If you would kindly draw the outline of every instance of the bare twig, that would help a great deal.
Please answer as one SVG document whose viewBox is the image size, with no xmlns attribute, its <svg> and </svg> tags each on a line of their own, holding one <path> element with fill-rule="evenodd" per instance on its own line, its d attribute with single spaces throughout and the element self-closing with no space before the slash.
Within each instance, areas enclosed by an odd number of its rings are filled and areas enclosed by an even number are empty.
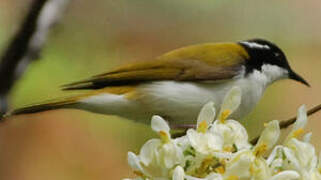
<svg viewBox="0 0 321 180">
<path fill-rule="evenodd" d="M 295 122 L 297 118 L 297 116 L 293 117 L 287 120 L 283 121 L 280 122 L 280 128 L 283 129 L 284 129 L 295 123 Z M 312 108 L 307 111 L 307 115 L 309 116 L 321 110 L 321 104 L 318 105 Z M 259 136 L 258 136 L 254 138 L 249 142 L 254 145 L 258 142 Z"/>
<path fill-rule="evenodd" d="M 34 0 L 30 7 L 30 8 L 19 29 L 9 44 L 6 50 L 4 51 L 0 61 L 0 113 L 2 114 L 7 111 L 7 96 L 12 87 L 17 79 L 21 76 L 24 71 L 29 63 L 33 60 L 38 59 L 41 50 L 47 38 L 48 33 L 50 28 L 59 20 L 69 1 L 70 0 Z"/>
<path fill-rule="evenodd" d="M 285 121 L 280 122 L 280 128 L 283 129 L 284 129 L 295 123 L 297 117 L 292 117 L 294 118 L 291 118 Z M 318 105 L 312 108 L 307 111 L 307 115 L 309 116 L 315 113 L 320 110 L 321 110 L 321 104 Z"/>
</svg>

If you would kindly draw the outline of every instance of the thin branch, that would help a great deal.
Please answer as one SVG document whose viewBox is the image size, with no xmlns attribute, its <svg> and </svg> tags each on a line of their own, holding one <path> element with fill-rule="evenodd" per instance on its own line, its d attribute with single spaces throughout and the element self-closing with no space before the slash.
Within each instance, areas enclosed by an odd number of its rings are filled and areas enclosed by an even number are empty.
<svg viewBox="0 0 321 180">
<path fill-rule="evenodd" d="M 48 33 L 50 28 L 61 18 L 62 13 L 65 9 L 70 0 L 34 0 L 30 7 L 28 12 L 23 21 L 20 27 L 12 39 L 7 48 L 4 52 L 0 60 L 0 82 L 1 80 L 0 89 L 0 113 L 5 113 L 7 110 L 7 96 L 16 81 L 23 73 L 30 62 L 39 58 L 39 55 L 44 44 L 47 38 Z"/>
<path fill-rule="evenodd" d="M 280 122 L 280 128 L 283 129 L 287 128 L 291 125 L 294 124 L 297 118 L 297 116 L 293 117 L 287 120 L 283 121 Z M 318 105 L 312 108 L 307 111 L 307 116 L 309 116 L 321 110 L 321 104 Z M 254 145 L 258 142 L 259 136 L 258 136 L 254 138 L 249 142 Z"/>
<path fill-rule="evenodd" d="M 0 85 L 0 94 L 3 95 L 7 94 L 7 93 L 13 84 L 16 78 L 15 74 L 15 70 L 18 64 L 26 53 L 28 49 L 28 45 L 35 31 L 37 24 L 37 20 L 40 13 L 46 1 L 47 0 L 35 0 L 31 7 L 20 28 L 16 34 L 13 38 L 11 42 L 1 58 L 0 71 L 1 84 Z"/>
<path fill-rule="evenodd" d="M 285 121 L 280 122 L 280 128 L 283 129 L 284 129 L 295 123 L 297 117 L 292 117 L 294 118 L 291 118 Z M 321 104 L 318 105 L 312 108 L 307 111 L 307 115 L 309 116 L 315 113 L 320 110 L 321 110 Z"/>
</svg>

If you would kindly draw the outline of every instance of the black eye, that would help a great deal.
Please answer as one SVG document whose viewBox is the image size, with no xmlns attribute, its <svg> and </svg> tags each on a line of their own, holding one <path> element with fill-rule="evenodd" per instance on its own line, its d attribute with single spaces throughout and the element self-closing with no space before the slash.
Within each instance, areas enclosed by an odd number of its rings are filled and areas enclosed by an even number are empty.
<svg viewBox="0 0 321 180">
<path fill-rule="evenodd" d="M 280 57 L 280 53 L 274 53 L 275 58 L 276 57 Z"/>
</svg>

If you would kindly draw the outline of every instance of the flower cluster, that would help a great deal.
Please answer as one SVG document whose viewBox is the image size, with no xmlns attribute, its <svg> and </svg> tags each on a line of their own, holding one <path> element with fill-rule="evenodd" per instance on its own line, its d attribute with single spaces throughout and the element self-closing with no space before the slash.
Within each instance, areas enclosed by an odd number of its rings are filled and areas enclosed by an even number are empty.
<svg viewBox="0 0 321 180">
<path fill-rule="evenodd" d="M 298 116 L 292 130 L 281 145 L 276 145 L 280 135 L 280 131 L 279 122 L 275 120 L 267 123 L 256 145 L 249 144 L 248 135 L 244 127 L 237 121 L 227 118 L 239 107 L 241 100 L 241 91 L 239 87 L 234 87 L 227 93 L 216 120 L 214 121 L 216 111 L 212 102 L 205 105 L 202 109 L 197 120 L 197 125 L 196 129 L 188 129 L 186 135 L 175 139 L 173 139 L 169 133 L 170 129 L 165 120 L 158 116 L 153 117 L 151 123 L 152 129 L 159 134 L 159 139 L 152 139 L 146 142 L 141 149 L 138 155 L 131 152 L 128 153 L 128 162 L 137 177 L 129 180 L 236 180 L 240 179 L 259 180 L 290 180 L 295 179 L 312 180 L 321 179 L 321 160 L 316 155 L 314 147 L 309 142 L 312 133 L 304 134 L 303 128 L 305 127 L 307 120 L 305 106 L 301 106 L 298 111 Z"/>
</svg>

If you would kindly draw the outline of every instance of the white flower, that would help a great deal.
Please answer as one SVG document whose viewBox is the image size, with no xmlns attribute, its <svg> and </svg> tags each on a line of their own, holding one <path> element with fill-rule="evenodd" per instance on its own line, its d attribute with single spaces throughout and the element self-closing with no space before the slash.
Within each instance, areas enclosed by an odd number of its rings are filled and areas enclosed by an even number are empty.
<svg viewBox="0 0 321 180">
<path fill-rule="evenodd" d="M 160 136 L 163 141 L 165 141 L 165 142 L 170 140 L 170 132 L 169 134 L 170 128 L 163 118 L 162 118 L 159 116 L 153 116 L 151 122 L 151 126 L 154 131 L 158 133 L 159 133 Z"/>
<path fill-rule="evenodd" d="M 298 111 L 297 113 L 297 117 L 296 122 L 295 122 L 291 131 L 284 142 L 286 144 L 291 138 L 295 138 L 301 136 L 299 135 L 303 134 L 304 130 L 303 130 L 307 122 L 307 117 L 305 105 L 301 105 L 303 106 L 300 106 Z"/>
<path fill-rule="evenodd" d="M 248 135 L 246 129 L 238 122 L 234 120 L 228 120 L 224 122 L 226 123 L 220 123 L 219 121 L 215 121 L 210 130 L 211 134 L 217 135 L 223 138 L 223 150 L 228 151 L 232 152 L 233 151 L 245 149 L 249 149 L 251 146 L 248 141 Z"/>
<path fill-rule="evenodd" d="M 260 156 L 258 155 L 263 155 L 266 151 L 270 149 L 274 146 L 278 139 L 280 134 L 280 130 L 279 123 L 277 120 L 276 120 L 269 122 L 266 126 L 266 127 L 263 131 L 255 147 L 254 146 L 254 151 L 255 155 Z"/>
<path fill-rule="evenodd" d="M 304 128 L 307 122 L 307 117 L 306 113 L 305 106 L 301 106 L 298 111 L 297 121 L 295 123 L 291 131 L 284 142 L 284 146 L 277 146 L 273 151 L 267 161 L 272 167 L 279 169 L 283 169 L 294 170 L 299 173 L 302 179 L 311 179 L 318 176 L 316 169 L 318 161 L 313 145 L 309 143 L 312 133 L 309 133 L 303 136 L 303 141 L 296 139 L 304 132 L 303 128 Z"/>
<path fill-rule="evenodd" d="M 212 102 L 208 102 L 210 103 L 205 104 L 201 110 L 199 115 L 197 119 L 197 129 L 200 129 L 205 128 L 204 131 L 206 131 L 209 125 L 214 121 L 215 116 L 215 112 L 214 103 Z"/>
<path fill-rule="evenodd" d="M 214 122 L 214 123 L 208 132 L 209 125 L 215 117 L 215 111 L 213 103 L 209 103 L 204 106 L 201 111 L 197 121 L 197 131 L 190 129 L 187 131 L 187 135 L 193 148 L 197 149 L 197 151 L 203 154 L 218 154 L 217 151 L 222 150 L 229 152 L 233 151 L 234 148 L 244 149 L 245 148 L 249 148 L 248 137 L 247 133 L 244 127 L 238 122 L 233 120 L 229 120 L 225 121 L 227 117 L 237 109 L 240 104 L 241 98 L 241 89 L 237 87 L 230 89 L 224 98 L 221 109 L 219 115 L 219 120 Z M 220 155 L 225 156 L 224 153 Z"/>
<path fill-rule="evenodd" d="M 210 102 L 203 107 L 197 119 L 197 129 L 188 129 L 185 136 L 174 139 L 171 138 L 170 129 L 166 121 L 159 116 L 153 116 L 151 123 L 152 129 L 159 134 L 160 139 L 152 139 L 146 142 L 141 149 L 139 155 L 129 152 L 128 155 L 128 163 L 138 178 L 125 180 L 282 180 L 321 180 L 321 153 L 318 159 L 314 147 L 310 142 L 312 133 L 304 134 L 304 128 L 307 122 L 307 118 L 305 106 L 301 106 L 298 111 L 298 117 L 291 131 L 282 144 L 277 144 L 280 134 L 279 122 L 275 120 L 267 123 L 255 147 L 248 142 L 248 135 L 245 128 L 236 120 L 226 119 L 240 106 L 241 96 L 241 89 L 236 87 L 230 90 L 226 95 L 222 104 L 217 120 L 215 121 L 215 112 L 214 103 Z"/>
<path fill-rule="evenodd" d="M 212 134 L 222 137 L 224 142 L 223 146 L 223 150 L 232 152 L 238 149 L 240 150 L 243 149 L 248 149 L 250 148 L 250 144 L 248 142 L 248 135 L 245 128 L 238 122 L 234 120 L 226 120 L 230 114 L 231 114 L 239 107 L 241 100 L 241 89 L 237 87 L 235 87 L 228 91 L 228 92 L 224 98 L 220 112 L 218 117 L 218 121 L 215 121 L 210 130 Z"/>
<path fill-rule="evenodd" d="M 205 155 L 209 155 L 215 152 L 222 150 L 223 143 L 224 143 L 222 138 L 220 136 L 209 133 L 200 133 L 196 131 L 193 129 L 189 129 L 187 132 L 187 136 L 190 142 L 190 145 L 198 152 Z"/>
<path fill-rule="evenodd" d="M 290 157 L 287 159 L 291 162 L 294 162 L 292 168 L 300 173 L 304 178 L 305 179 L 310 179 L 310 176 L 312 172 L 317 165 L 318 162 L 314 147 L 310 144 L 302 141 L 300 141 L 294 138 L 292 138 L 287 144 L 289 150 L 285 151 L 286 156 Z M 290 164 L 289 167 L 291 167 Z"/>
<path fill-rule="evenodd" d="M 255 158 L 255 157 L 252 152 L 253 151 L 247 150 L 243 150 L 234 154 L 232 159 L 226 163 L 226 171 L 224 175 L 228 177 L 233 176 L 235 176 L 242 179 L 251 177 L 251 165 L 253 162 Z"/>
<path fill-rule="evenodd" d="M 133 153 L 132 152 L 128 152 L 128 163 L 133 170 L 136 171 L 141 172 L 143 171 L 141 165 L 140 166 L 140 161 L 138 157 Z"/>
<path fill-rule="evenodd" d="M 208 132 L 209 125 L 211 124 L 214 119 L 215 115 L 215 111 L 214 104 L 210 102 L 205 105 L 202 109 L 198 118 L 197 123 L 197 129 L 195 130 L 193 129 L 189 129 L 186 134 L 190 144 L 196 151 L 204 155 L 209 155 L 221 150 L 223 144 L 223 140 L 219 135 L 211 133 Z"/>
<path fill-rule="evenodd" d="M 138 157 L 132 153 L 128 153 L 128 161 L 130 165 L 136 173 L 140 173 L 147 177 L 165 178 L 169 176 L 171 170 L 177 165 L 184 165 L 184 159 L 182 149 L 179 148 L 175 142 L 171 139 L 169 131 L 170 129 L 168 125 L 165 120 L 158 116 L 153 116 L 151 123 L 152 129 L 158 133 L 161 139 L 152 139 L 146 142 L 141 149 Z"/>
<path fill-rule="evenodd" d="M 223 123 L 227 117 L 233 113 L 239 106 L 241 102 L 241 88 L 237 87 L 234 87 L 230 89 L 225 96 L 223 102 L 221 106 L 220 112 L 218 117 L 221 122 Z"/>
</svg>

